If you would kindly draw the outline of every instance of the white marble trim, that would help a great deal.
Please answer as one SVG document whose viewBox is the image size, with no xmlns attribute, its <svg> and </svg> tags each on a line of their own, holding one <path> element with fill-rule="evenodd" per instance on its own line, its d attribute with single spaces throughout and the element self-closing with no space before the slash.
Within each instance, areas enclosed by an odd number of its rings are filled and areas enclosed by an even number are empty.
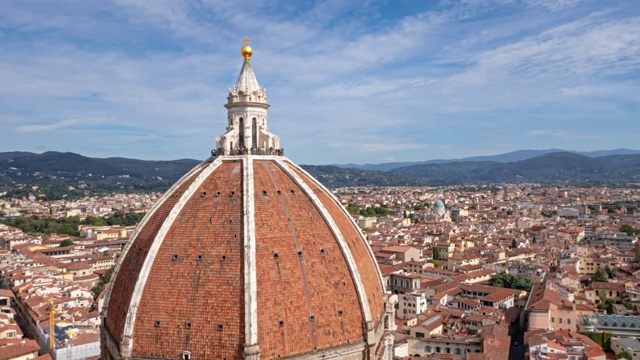
<svg viewBox="0 0 640 360">
<path fill-rule="evenodd" d="M 257 297 L 256 250 L 255 225 L 254 186 L 253 158 L 250 155 L 243 158 L 243 189 L 244 229 L 243 233 L 244 241 L 244 267 L 245 289 L 245 346 L 258 345 Z"/>
</svg>

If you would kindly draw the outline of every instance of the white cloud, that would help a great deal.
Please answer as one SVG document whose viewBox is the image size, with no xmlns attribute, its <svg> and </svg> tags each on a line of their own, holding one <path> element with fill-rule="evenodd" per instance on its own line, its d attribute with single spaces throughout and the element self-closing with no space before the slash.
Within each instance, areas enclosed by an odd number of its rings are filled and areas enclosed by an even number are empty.
<svg viewBox="0 0 640 360">
<path fill-rule="evenodd" d="M 563 140 L 574 139 L 586 140 L 599 138 L 599 136 L 591 134 L 577 133 L 575 131 L 561 130 L 550 130 L 538 129 L 527 132 L 527 135 L 532 136 L 548 136 L 563 139 Z"/>
<path fill-rule="evenodd" d="M 538 136 L 550 134 L 548 130 L 536 129 L 538 130 L 532 130 L 528 132 L 527 131 L 527 135 L 534 136 Z"/>
<path fill-rule="evenodd" d="M 40 124 L 22 125 L 17 127 L 16 130 L 23 133 L 41 132 L 45 132 L 63 129 L 80 125 L 93 125 L 98 124 L 102 122 L 101 120 L 93 120 L 71 119 L 66 119 L 54 123 L 48 124 Z"/>
<path fill-rule="evenodd" d="M 343 83 L 335 84 L 325 87 L 320 88 L 313 93 L 317 96 L 333 98 L 370 97 L 375 95 L 386 96 L 390 96 L 395 97 L 390 93 L 398 90 L 404 94 L 413 91 L 417 88 L 437 82 L 437 80 L 426 80 L 417 78 L 412 79 L 384 80 L 372 80 L 350 83 Z"/>
<path fill-rule="evenodd" d="M 559 11 L 576 6 L 582 1 L 580 0 L 527 0 L 525 3 L 532 7 L 542 7 L 547 9 L 552 12 L 556 12 Z"/>
<path fill-rule="evenodd" d="M 636 34 L 640 34 L 640 17 L 618 20 L 605 21 L 597 17 L 577 21 L 567 25 L 563 25 L 528 38 L 485 51 L 476 57 L 476 63 L 469 69 L 451 79 L 452 83 L 462 86 L 483 84 L 499 78 L 515 76 L 523 78 L 530 78 L 534 76 L 600 76 L 622 74 L 637 69 L 640 65 L 640 39 Z"/>
</svg>

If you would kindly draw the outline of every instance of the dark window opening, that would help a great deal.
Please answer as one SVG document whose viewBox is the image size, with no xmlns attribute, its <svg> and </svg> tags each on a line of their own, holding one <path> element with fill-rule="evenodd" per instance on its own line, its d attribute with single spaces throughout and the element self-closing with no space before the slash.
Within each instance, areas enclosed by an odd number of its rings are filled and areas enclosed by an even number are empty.
<svg viewBox="0 0 640 360">
<path fill-rule="evenodd" d="M 253 118 L 252 121 L 252 148 L 257 148 L 257 139 L 258 135 L 257 130 L 257 122 L 256 118 Z"/>
<path fill-rule="evenodd" d="M 239 118 L 239 147 L 241 148 L 245 146 L 244 141 L 244 120 L 243 118 Z"/>
</svg>

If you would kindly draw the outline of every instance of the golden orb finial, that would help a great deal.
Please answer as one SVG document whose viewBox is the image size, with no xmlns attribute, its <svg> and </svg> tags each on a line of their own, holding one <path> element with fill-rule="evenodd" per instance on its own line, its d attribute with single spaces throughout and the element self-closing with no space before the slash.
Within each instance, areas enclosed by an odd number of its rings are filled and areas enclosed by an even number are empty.
<svg viewBox="0 0 640 360">
<path fill-rule="evenodd" d="M 248 44 L 248 43 L 250 40 L 247 35 L 243 40 L 243 42 L 246 44 L 242 47 L 241 52 L 241 53 L 245 60 L 249 60 L 252 55 L 252 49 Z"/>
</svg>

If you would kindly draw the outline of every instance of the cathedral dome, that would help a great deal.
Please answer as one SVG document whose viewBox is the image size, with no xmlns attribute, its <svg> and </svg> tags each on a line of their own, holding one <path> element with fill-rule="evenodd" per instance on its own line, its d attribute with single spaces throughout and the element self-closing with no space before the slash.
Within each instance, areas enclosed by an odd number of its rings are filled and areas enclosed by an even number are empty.
<svg viewBox="0 0 640 360">
<path fill-rule="evenodd" d="M 229 108 L 227 132 L 218 138 L 217 147 L 211 157 L 194 168 L 168 190 L 141 222 L 122 253 L 105 300 L 102 331 L 102 359 L 306 359 L 315 358 L 350 359 L 391 359 L 393 336 L 388 330 L 393 328 L 393 307 L 386 302 L 384 285 L 372 252 L 352 218 L 326 188 L 304 170 L 282 155 L 278 137 L 270 133 L 266 125 L 266 107 L 257 107 L 248 102 L 243 109 L 239 104 Z M 254 145 L 248 150 L 248 144 L 268 144 L 267 148 Z"/>
<path fill-rule="evenodd" d="M 439 199 L 435 201 L 433 207 L 437 209 L 440 208 L 444 208 L 444 203 L 440 200 Z"/>
</svg>

